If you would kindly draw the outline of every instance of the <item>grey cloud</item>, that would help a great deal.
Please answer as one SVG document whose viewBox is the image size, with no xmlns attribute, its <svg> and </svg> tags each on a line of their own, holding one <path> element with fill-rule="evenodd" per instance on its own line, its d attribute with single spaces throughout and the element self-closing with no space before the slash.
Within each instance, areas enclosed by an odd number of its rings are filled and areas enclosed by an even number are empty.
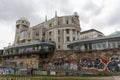
<svg viewBox="0 0 120 80">
<path fill-rule="evenodd" d="M 35 17 L 37 15 L 34 14 L 35 10 L 33 3 L 28 0 L 14 0 L 10 1 L 6 0 L 1 0 L 0 3 L 0 20 L 6 21 L 9 22 L 13 22 L 13 20 L 15 24 L 16 19 L 20 18 L 18 17 L 23 17 L 24 16 L 29 18 L 30 17 L 31 17 L 37 21 L 39 20 Z M 32 21 L 34 21 L 33 19 Z"/>
<path fill-rule="evenodd" d="M 117 11 L 116 12 L 112 12 L 114 13 L 110 15 L 108 19 L 107 24 L 111 25 L 115 26 L 114 25 L 118 24 L 119 27 L 120 25 L 120 11 L 115 10 Z"/>
<path fill-rule="evenodd" d="M 101 3 L 101 6 L 99 6 L 96 4 L 91 0 L 87 1 L 89 0 L 87 0 L 85 5 L 84 5 L 82 9 L 86 12 L 90 12 L 91 14 L 89 15 L 94 16 L 95 16 L 99 15 L 104 7 L 104 1 L 102 5 Z"/>
<path fill-rule="evenodd" d="M 98 16 L 101 16 L 101 14 L 104 9 L 104 7 L 106 7 L 106 5 L 104 5 L 104 2 L 99 6 L 92 1 L 94 0 L 85 0 L 85 4 L 83 6 L 79 5 L 76 6 L 69 2 L 69 0 L 38 0 L 11 0 L 13 1 L 5 0 L 0 0 L 0 21 L 2 20 L 7 22 L 10 23 L 14 23 L 14 25 L 17 18 L 24 16 L 28 18 L 28 19 L 31 23 L 31 25 L 35 25 L 40 23 L 43 22 L 46 14 L 48 15 L 48 19 L 54 17 L 54 13 L 56 9 L 58 13 L 58 16 L 69 15 L 73 14 L 74 10 L 77 10 L 78 14 L 79 12 L 80 20 L 81 24 L 86 25 L 92 26 L 94 28 L 98 28 L 102 26 L 102 27 L 110 25 L 119 24 L 120 20 L 120 13 L 117 8 L 115 12 L 116 13 L 110 13 L 111 17 L 104 19 L 106 18 L 104 18 L 100 20 L 98 18 Z M 98 21 L 94 21 L 94 20 L 98 20 Z M 77 1 L 76 2 L 77 4 Z M 93 19 L 94 18 L 96 19 Z"/>
<path fill-rule="evenodd" d="M 58 13 L 66 15 L 65 14 L 67 13 L 68 15 L 71 11 L 68 6 L 70 6 L 67 4 L 69 4 L 68 0 L 65 0 L 63 3 L 63 0 L 55 0 L 49 1 L 51 0 L 45 0 L 41 1 L 41 0 L 36 1 L 32 0 L 14 0 L 10 1 L 6 0 L 1 0 L 0 3 L 0 20 L 7 21 L 9 23 L 10 23 L 14 22 L 14 24 L 16 20 L 20 18 L 18 17 L 27 17 L 28 19 L 31 23 L 31 25 L 35 25 L 40 23 L 43 22 L 46 14 L 49 16 L 50 16 L 50 18 L 54 17 L 54 13 L 56 9 L 58 12 Z M 59 17 L 59 14 L 58 15 Z"/>
</svg>

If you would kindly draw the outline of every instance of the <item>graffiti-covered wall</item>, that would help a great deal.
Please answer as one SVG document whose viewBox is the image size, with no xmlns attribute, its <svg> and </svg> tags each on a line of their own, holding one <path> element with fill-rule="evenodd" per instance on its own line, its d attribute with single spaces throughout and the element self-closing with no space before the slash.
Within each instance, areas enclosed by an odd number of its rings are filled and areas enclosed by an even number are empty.
<svg viewBox="0 0 120 80">
<path fill-rule="evenodd" d="M 113 72 L 117 73 L 120 72 L 120 50 L 118 49 L 116 50 L 107 50 L 101 51 L 103 50 L 98 51 L 94 51 L 90 52 L 92 51 L 88 52 L 89 51 L 85 52 L 77 52 L 77 53 L 69 51 L 67 52 L 56 52 L 54 56 L 54 60 L 51 62 L 54 62 L 54 67 L 55 65 L 57 69 L 69 70 L 73 70 L 71 69 L 76 70 L 77 68 L 77 71 L 81 70 L 79 71 L 92 72 L 106 72 L 110 73 L 110 72 L 114 73 Z"/>
<path fill-rule="evenodd" d="M 120 72 L 120 50 L 110 50 L 106 51 L 99 51 L 87 52 L 81 53 L 83 52 L 79 53 L 79 57 L 80 61 L 79 60 L 80 64 L 79 64 L 81 67 L 81 71 L 97 72 Z"/>
<path fill-rule="evenodd" d="M 78 62 L 77 55 L 72 52 L 71 52 L 59 51 L 61 52 L 56 52 L 53 57 L 54 58 L 48 59 L 44 59 L 40 60 L 39 67 L 41 69 L 48 70 L 52 70 L 55 71 L 53 70 L 58 71 L 77 71 L 78 67 Z"/>
<path fill-rule="evenodd" d="M 0 75 L 1 75 L 14 74 L 15 72 L 16 71 L 12 68 L 10 68 L 0 67 Z"/>
</svg>

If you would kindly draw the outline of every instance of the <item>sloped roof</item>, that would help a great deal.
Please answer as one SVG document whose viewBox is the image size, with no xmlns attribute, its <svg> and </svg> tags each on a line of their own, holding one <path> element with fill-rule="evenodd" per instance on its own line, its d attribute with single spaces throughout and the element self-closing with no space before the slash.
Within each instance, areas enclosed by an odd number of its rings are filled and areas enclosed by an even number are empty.
<svg viewBox="0 0 120 80">
<path fill-rule="evenodd" d="M 86 30 L 79 33 L 82 34 L 83 34 L 95 31 L 99 33 L 103 34 L 103 33 L 95 29 L 88 29 L 90 30 Z"/>
</svg>

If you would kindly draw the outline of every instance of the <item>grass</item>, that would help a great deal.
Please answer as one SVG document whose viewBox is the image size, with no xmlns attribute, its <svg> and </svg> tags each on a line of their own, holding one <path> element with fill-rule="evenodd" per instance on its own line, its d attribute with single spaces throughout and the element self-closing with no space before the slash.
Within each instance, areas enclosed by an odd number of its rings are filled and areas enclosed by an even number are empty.
<svg viewBox="0 0 120 80">
<path fill-rule="evenodd" d="M 46 77 L 48 76 L 44 77 L 46 76 L 40 77 L 9 77 L 11 76 L 7 77 L 8 80 L 12 80 L 10 79 L 17 80 L 88 80 L 90 78 L 88 77 L 71 77 L 73 76 L 69 77 Z M 1 77 L 3 78 L 0 78 L 0 80 L 3 80 L 1 79 L 6 77 Z"/>
<path fill-rule="evenodd" d="M 101 78 L 106 77 L 111 77 L 109 76 L 47 76 L 43 75 L 45 76 L 40 75 L 34 76 L 25 76 L 13 75 L 9 75 L 5 76 L 6 75 L 2 76 L 1 75 L 0 80 L 3 80 L 1 79 L 7 77 L 8 80 L 92 80 Z"/>
</svg>

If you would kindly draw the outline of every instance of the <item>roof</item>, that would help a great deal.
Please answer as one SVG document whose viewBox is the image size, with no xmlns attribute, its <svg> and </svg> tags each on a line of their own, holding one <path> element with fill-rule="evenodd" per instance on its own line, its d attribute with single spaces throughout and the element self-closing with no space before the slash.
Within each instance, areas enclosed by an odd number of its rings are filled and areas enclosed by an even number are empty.
<svg viewBox="0 0 120 80">
<path fill-rule="evenodd" d="M 90 43 L 94 43 L 106 41 L 111 41 L 115 40 L 116 41 L 120 41 L 120 35 L 116 35 L 114 36 L 109 36 L 103 37 L 93 38 L 81 40 L 79 40 L 71 42 L 68 43 L 68 46 L 71 46 L 79 44 Z"/>
<path fill-rule="evenodd" d="M 28 21 L 26 17 L 20 17 L 19 20 L 23 20 Z"/>
<path fill-rule="evenodd" d="M 49 42 L 45 41 L 47 42 L 42 42 L 34 40 L 33 41 L 26 43 L 17 45 L 13 45 L 13 46 L 6 47 L 6 49 L 10 48 L 21 47 L 27 46 L 36 45 L 42 44 L 45 45 L 45 44 L 50 45 L 55 45 L 55 43 L 51 42 Z"/>
<path fill-rule="evenodd" d="M 83 34 L 95 31 L 100 33 L 103 34 L 103 33 L 97 30 L 93 29 L 88 29 L 90 30 L 86 30 L 79 33 L 82 34 Z"/>
<path fill-rule="evenodd" d="M 120 35 L 120 31 L 116 31 L 111 34 L 107 36 L 109 36 Z"/>
</svg>

